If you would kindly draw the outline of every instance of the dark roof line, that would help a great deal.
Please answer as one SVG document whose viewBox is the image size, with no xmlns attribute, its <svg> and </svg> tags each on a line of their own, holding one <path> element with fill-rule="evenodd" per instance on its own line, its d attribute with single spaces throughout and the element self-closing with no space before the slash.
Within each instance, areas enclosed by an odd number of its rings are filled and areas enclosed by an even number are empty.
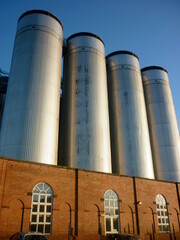
<svg viewBox="0 0 180 240">
<path fill-rule="evenodd" d="M 62 28 L 63 28 L 63 26 L 59 19 L 54 15 L 51 13 L 47 11 L 43 10 L 30 10 L 28 11 L 27 11 L 24 13 L 19 17 L 18 22 L 18 24 L 20 20 L 25 16 L 31 14 L 37 13 L 46 15 L 51 17 L 58 21 Z"/>
</svg>

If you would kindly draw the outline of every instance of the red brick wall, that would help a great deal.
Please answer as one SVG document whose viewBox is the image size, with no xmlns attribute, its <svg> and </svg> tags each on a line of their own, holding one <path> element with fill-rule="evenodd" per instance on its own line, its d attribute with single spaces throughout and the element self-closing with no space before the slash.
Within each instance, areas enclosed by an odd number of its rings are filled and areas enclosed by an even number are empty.
<svg viewBox="0 0 180 240">
<path fill-rule="evenodd" d="M 47 239 L 68 239 L 68 228 L 70 220 L 70 216 L 69 205 L 71 208 L 71 220 L 72 234 L 77 240 L 100 239 L 99 228 L 98 207 L 100 211 L 100 223 L 103 236 L 105 235 L 104 204 L 104 194 L 106 190 L 111 189 L 115 191 L 119 197 L 120 219 L 120 227 L 121 233 L 133 233 L 137 234 L 134 187 L 132 177 L 128 177 L 87 171 L 64 168 L 41 164 L 30 163 L 26 162 L 0 159 L 0 239 L 6 239 L 16 231 L 20 231 L 22 220 L 22 207 L 24 204 L 23 232 L 29 231 L 32 192 L 34 187 L 41 182 L 46 182 L 52 187 L 54 196 L 53 200 L 52 233 Z M 157 194 L 161 194 L 167 199 L 171 230 L 173 225 L 178 239 L 179 229 L 178 217 L 179 209 L 176 185 L 175 183 L 151 180 L 139 178 L 135 178 L 135 183 L 137 196 L 137 200 L 143 203 L 137 206 L 139 218 L 140 239 L 149 239 L 152 234 L 153 212 L 156 232 L 156 239 L 170 239 L 169 234 L 159 234 L 158 228 L 155 199 Z M 180 184 L 178 187 L 180 193 Z"/>
</svg>

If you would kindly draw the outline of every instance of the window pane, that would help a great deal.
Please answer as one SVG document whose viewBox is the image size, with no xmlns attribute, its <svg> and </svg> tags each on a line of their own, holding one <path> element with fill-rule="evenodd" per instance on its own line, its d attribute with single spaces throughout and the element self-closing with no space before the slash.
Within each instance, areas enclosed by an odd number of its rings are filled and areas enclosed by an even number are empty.
<svg viewBox="0 0 180 240">
<path fill-rule="evenodd" d="M 46 212 L 51 212 L 51 206 L 47 206 L 46 208 Z"/>
<path fill-rule="evenodd" d="M 110 200 L 110 206 L 113 206 L 113 200 Z"/>
<path fill-rule="evenodd" d="M 40 205 L 40 212 L 44 212 L 44 205 Z"/>
<path fill-rule="evenodd" d="M 113 218 L 113 226 L 114 230 L 117 230 L 118 232 L 118 218 Z"/>
<path fill-rule="evenodd" d="M 37 212 L 37 205 L 33 205 L 32 212 Z"/>
<path fill-rule="evenodd" d="M 40 195 L 40 202 L 45 202 L 45 195 Z"/>
<path fill-rule="evenodd" d="M 34 231 L 35 233 L 36 229 L 36 224 L 31 224 L 30 227 L 30 231 Z"/>
<path fill-rule="evenodd" d="M 50 233 L 50 223 L 49 225 L 45 225 L 45 233 Z"/>
<path fill-rule="evenodd" d="M 32 222 L 36 222 L 37 218 L 37 215 L 32 215 L 31 223 Z"/>
<path fill-rule="evenodd" d="M 166 219 L 166 223 L 169 223 L 169 221 L 167 217 Z"/>
<path fill-rule="evenodd" d="M 33 202 L 38 202 L 38 195 L 33 195 Z"/>
<path fill-rule="evenodd" d="M 109 208 L 105 208 L 105 214 L 108 215 L 109 215 Z"/>
<path fill-rule="evenodd" d="M 115 215 L 118 215 L 118 209 L 115 209 Z"/>
<path fill-rule="evenodd" d="M 47 203 L 51 203 L 52 196 L 50 195 L 48 195 L 47 198 Z"/>
<path fill-rule="evenodd" d="M 39 222 L 44 222 L 44 215 L 39 215 Z"/>
<path fill-rule="evenodd" d="M 42 224 L 40 225 L 39 223 L 38 228 L 38 232 L 39 232 L 43 233 L 43 225 Z"/>
<path fill-rule="evenodd" d="M 38 188 L 41 190 L 45 189 L 43 187 L 43 183 L 39 184 L 38 183 Z"/>
<path fill-rule="evenodd" d="M 50 222 L 51 220 L 51 216 L 50 215 L 46 215 L 46 222 Z"/>
<path fill-rule="evenodd" d="M 109 206 L 109 201 L 107 200 L 105 200 L 105 206 Z"/>
<path fill-rule="evenodd" d="M 162 231 L 162 226 L 160 224 L 159 229 L 159 231 Z"/>
<path fill-rule="evenodd" d="M 110 215 L 114 215 L 114 208 L 111 208 L 110 211 Z"/>
<path fill-rule="evenodd" d="M 110 222 L 111 219 L 110 218 L 106 218 L 106 231 L 111 231 L 111 220 Z"/>
<path fill-rule="evenodd" d="M 34 193 L 39 193 L 39 189 L 37 188 L 35 188 L 33 192 Z"/>
<path fill-rule="evenodd" d="M 118 201 L 115 201 L 115 207 L 118 207 Z"/>
</svg>

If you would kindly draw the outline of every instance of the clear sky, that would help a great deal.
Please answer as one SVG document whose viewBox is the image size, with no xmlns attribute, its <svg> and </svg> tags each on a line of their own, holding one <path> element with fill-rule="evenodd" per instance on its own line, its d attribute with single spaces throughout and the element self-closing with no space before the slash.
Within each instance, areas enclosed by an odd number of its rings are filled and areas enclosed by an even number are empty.
<svg viewBox="0 0 180 240">
<path fill-rule="evenodd" d="M 95 33 L 102 38 L 105 44 L 106 55 L 114 51 L 121 50 L 128 50 L 137 54 L 140 60 L 140 64 L 141 68 L 148 66 L 155 65 L 161 66 L 167 69 L 169 76 L 179 127 L 180 129 L 180 0 L 0 0 L 0 68 L 9 72 L 17 23 L 18 18 L 24 11 L 35 9 L 42 9 L 50 12 L 54 14 L 59 18 L 63 25 L 64 31 L 64 39 L 75 33 L 83 31 Z"/>
</svg>

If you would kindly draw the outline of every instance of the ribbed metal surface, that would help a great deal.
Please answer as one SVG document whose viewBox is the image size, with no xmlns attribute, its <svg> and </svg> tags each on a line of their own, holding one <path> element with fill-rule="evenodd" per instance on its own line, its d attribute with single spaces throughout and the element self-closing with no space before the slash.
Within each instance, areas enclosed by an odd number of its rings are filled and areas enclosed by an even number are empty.
<svg viewBox="0 0 180 240">
<path fill-rule="evenodd" d="M 73 35 L 67 39 L 67 49 L 64 60 L 63 94 L 62 97 L 62 124 L 60 129 L 61 133 L 60 138 L 60 159 L 59 164 L 63 165 L 91 170 L 106 172 L 111 172 L 110 141 L 107 91 L 106 70 L 104 50 L 104 45 L 101 39 L 95 35 L 90 33 L 79 33 L 74 35 Z"/>
<path fill-rule="evenodd" d="M 3 113 L 5 101 L 6 93 L 7 90 L 8 76 L 0 76 L 0 128 L 1 130 L 1 125 Z"/>
<path fill-rule="evenodd" d="M 168 74 L 166 70 L 160 67 L 150 67 L 142 69 L 142 74 L 144 89 L 147 110 L 151 141 L 155 175 L 156 179 L 172 181 L 180 181 L 180 144 L 179 133 L 175 111 L 172 97 L 171 90 L 169 83 Z"/>
<path fill-rule="evenodd" d="M 57 164 L 58 131 L 59 127 L 59 111 L 60 89 L 61 68 L 62 48 L 62 27 L 58 20 L 50 14 L 44 11 L 35 10 L 27 13 L 21 16 L 18 23 L 16 36 L 12 60 L 9 80 L 4 111 L 2 123 L 2 127 L 0 143 L 0 155 L 7 157 L 51 164 Z"/>
<path fill-rule="evenodd" d="M 109 101 L 110 124 L 111 140 L 112 171 L 119 174 L 149 178 L 154 178 L 154 175 L 150 142 L 148 126 L 145 105 L 142 81 L 140 72 L 139 61 L 136 55 L 126 51 L 118 51 L 107 56 L 108 85 Z"/>
</svg>

